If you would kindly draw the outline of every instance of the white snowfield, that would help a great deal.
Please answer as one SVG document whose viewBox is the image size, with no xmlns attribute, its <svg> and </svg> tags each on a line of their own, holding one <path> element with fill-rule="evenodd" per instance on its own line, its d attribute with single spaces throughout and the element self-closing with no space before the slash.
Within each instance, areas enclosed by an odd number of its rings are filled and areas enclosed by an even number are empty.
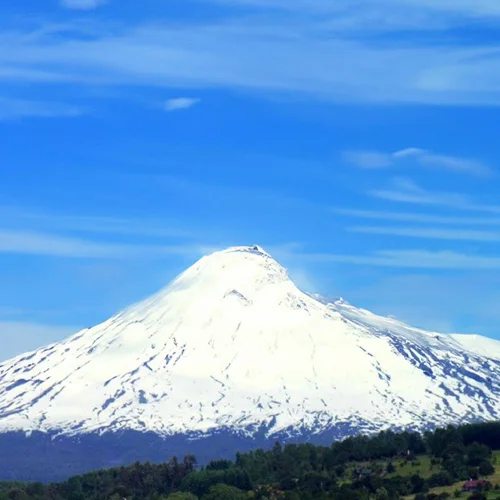
<svg viewBox="0 0 500 500">
<path fill-rule="evenodd" d="M 250 434 L 262 424 L 268 425 L 268 435 L 302 429 L 314 434 L 346 423 L 365 431 L 392 427 L 422 428 L 428 425 L 500 418 L 500 342 L 475 336 L 446 335 L 421 331 L 389 318 L 380 317 L 340 301 L 330 304 L 300 291 L 277 262 L 259 247 L 236 247 L 204 257 L 159 293 L 95 327 L 80 332 L 66 340 L 0 364 L 0 431 L 54 431 L 69 435 L 125 429 L 155 432 L 164 436 L 180 433 L 208 433 L 222 428 Z"/>
</svg>

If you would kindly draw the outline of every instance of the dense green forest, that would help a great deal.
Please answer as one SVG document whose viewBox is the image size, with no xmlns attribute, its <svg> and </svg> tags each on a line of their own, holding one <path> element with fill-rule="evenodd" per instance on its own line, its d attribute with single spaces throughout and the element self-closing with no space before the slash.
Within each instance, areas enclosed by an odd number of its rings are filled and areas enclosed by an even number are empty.
<svg viewBox="0 0 500 500">
<path fill-rule="evenodd" d="M 500 448 L 500 423 L 485 423 L 434 430 L 422 434 L 406 432 L 398 433 L 387 431 L 372 437 L 363 436 L 353 437 L 324 447 L 307 444 L 277 444 L 270 450 L 257 450 L 244 454 L 237 454 L 234 461 L 222 460 L 212 461 L 204 467 L 197 467 L 195 456 L 186 456 L 181 460 L 174 458 L 164 464 L 136 463 L 130 466 L 88 473 L 58 484 L 21 483 L 0 483 L 0 500 L 14 499 L 55 500 L 198 500 L 302 500 L 338 499 L 343 500 L 389 500 L 407 497 L 419 500 L 438 498 L 500 499 L 500 463 L 497 470 L 497 452 Z M 462 484 L 472 479 L 480 481 L 469 483 L 470 491 L 462 492 Z"/>
</svg>

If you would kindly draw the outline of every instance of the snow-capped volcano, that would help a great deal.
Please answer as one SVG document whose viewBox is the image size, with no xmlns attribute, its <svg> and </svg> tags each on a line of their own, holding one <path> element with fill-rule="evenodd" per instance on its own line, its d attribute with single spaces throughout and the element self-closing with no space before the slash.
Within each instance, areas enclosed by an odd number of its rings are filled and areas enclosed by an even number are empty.
<svg viewBox="0 0 500 500">
<path fill-rule="evenodd" d="M 391 426 L 415 428 L 467 420 L 500 418 L 500 343 L 479 337 L 440 335 L 412 328 L 395 320 L 376 316 L 340 300 L 332 304 L 298 290 L 283 267 L 259 247 L 236 247 L 204 257 L 157 294 L 93 328 L 82 331 L 68 339 L 0 364 L 0 433 L 19 430 L 55 432 L 68 435 L 121 430 L 151 431 L 163 436 L 191 433 L 207 434 L 222 428 L 249 435 L 265 426 L 268 435 L 308 432 L 314 434 L 346 424 L 361 430 L 375 430 Z"/>
</svg>

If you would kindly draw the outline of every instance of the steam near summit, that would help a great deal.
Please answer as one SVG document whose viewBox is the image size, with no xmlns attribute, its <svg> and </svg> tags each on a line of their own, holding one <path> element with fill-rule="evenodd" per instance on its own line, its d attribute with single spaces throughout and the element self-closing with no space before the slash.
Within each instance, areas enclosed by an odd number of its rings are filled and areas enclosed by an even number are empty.
<svg viewBox="0 0 500 500">
<path fill-rule="evenodd" d="M 154 434 L 164 439 L 188 435 L 200 440 L 223 430 L 252 440 L 257 434 L 288 439 L 305 438 L 326 433 L 340 437 L 355 431 L 371 432 L 390 427 L 420 429 L 431 425 L 500 418 L 500 343 L 478 337 L 441 335 L 416 329 L 392 319 L 379 317 L 340 300 L 332 304 L 298 290 L 284 269 L 260 247 L 234 247 L 202 258 L 159 293 L 127 309 L 98 326 L 79 332 L 70 338 L 0 364 L 0 434 L 39 432 L 71 438 L 128 431 Z"/>
</svg>

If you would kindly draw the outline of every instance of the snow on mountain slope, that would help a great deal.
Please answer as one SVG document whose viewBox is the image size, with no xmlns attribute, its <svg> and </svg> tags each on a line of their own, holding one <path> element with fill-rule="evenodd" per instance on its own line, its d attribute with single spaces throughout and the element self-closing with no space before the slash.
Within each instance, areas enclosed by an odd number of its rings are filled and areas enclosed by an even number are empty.
<svg viewBox="0 0 500 500">
<path fill-rule="evenodd" d="M 467 350 L 474 354 L 488 358 L 492 358 L 496 360 L 500 360 L 500 342 L 483 336 L 477 335 L 452 334 L 451 337 Z"/>
<path fill-rule="evenodd" d="M 68 339 L 0 364 L 0 432 L 19 430 L 57 431 L 66 434 L 125 429 L 152 431 L 164 436 L 190 432 L 207 433 L 224 427 L 251 435 L 260 425 L 267 425 L 269 434 L 305 429 L 314 434 L 344 423 L 369 431 L 392 426 L 420 427 L 467 420 L 500 418 L 500 343 L 492 340 L 483 353 L 461 337 L 430 333 L 357 309 L 342 301 L 327 304 L 298 290 L 282 267 L 259 247 L 236 247 L 204 257 L 157 294 L 93 328 L 82 331 Z"/>
</svg>

